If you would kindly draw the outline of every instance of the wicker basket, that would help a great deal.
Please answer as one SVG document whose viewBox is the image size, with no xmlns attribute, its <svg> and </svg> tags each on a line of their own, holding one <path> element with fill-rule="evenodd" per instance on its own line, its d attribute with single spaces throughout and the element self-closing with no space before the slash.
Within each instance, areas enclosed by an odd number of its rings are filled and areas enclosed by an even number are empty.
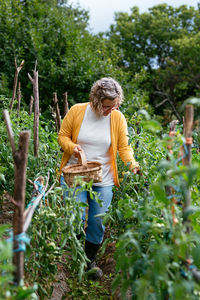
<svg viewBox="0 0 200 300">
<path fill-rule="evenodd" d="M 65 181 L 69 187 L 72 187 L 76 176 L 80 176 L 84 177 L 82 179 L 86 182 L 93 180 L 94 183 L 101 182 L 102 182 L 102 165 L 98 162 L 93 161 L 87 162 L 86 159 L 83 149 L 80 153 L 80 157 L 79 162 L 78 164 L 69 165 L 64 167 L 62 170 L 64 177 Z"/>
</svg>

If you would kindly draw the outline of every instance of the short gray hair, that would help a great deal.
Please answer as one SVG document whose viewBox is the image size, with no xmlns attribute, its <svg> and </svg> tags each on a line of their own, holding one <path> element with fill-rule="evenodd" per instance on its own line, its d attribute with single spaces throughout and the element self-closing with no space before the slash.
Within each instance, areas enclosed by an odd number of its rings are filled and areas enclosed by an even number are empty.
<svg viewBox="0 0 200 300">
<path fill-rule="evenodd" d="M 120 85 L 117 81 L 110 77 L 105 77 L 93 83 L 90 93 L 89 98 L 96 113 L 99 114 L 102 109 L 102 101 L 105 99 L 113 100 L 117 98 L 118 98 L 118 103 L 120 106 L 124 99 L 123 91 L 121 86 Z"/>
</svg>

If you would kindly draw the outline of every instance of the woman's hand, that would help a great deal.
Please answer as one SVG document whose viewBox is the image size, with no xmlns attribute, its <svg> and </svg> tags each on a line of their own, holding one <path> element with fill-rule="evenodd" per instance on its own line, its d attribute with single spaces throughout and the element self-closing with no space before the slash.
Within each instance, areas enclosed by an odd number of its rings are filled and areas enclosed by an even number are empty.
<svg viewBox="0 0 200 300">
<path fill-rule="evenodd" d="M 135 168 L 131 170 L 134 172 L 132 173 L 136 174 L 140 174 L 141 176 L 141 170 L 140 172 L 139 168 Z"/>
<path fill-rule="evenodd" d="M 74 147 L 73 155 L 78 158 L 80 157 L 79 151 L 80 153 L 82 150 L 81 146 L 79 145 L 78 145 Z"/>
</svg>

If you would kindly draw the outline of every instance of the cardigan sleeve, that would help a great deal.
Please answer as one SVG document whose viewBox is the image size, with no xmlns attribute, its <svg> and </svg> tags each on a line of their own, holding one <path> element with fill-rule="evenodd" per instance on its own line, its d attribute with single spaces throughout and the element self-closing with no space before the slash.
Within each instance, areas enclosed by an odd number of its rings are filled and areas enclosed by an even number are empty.
<svg viewBox="0 0 200 300">
<path fill-rule="evenodd" d="M 130 168 L 132 169 L 138 167 L 140 167 L 139 166 L 138 162 L 135 161 L 133 152 L 132 148 L 128 143 L 128 136 L 127 123 L 125 118 L 123 114 L 121 114 L 120 119 L 118 130 L 118 142 L 117 146 L 119 155 L 122 160 L 125 164 L 126 166 L 128 163 L 132 163 L 131 164 Z"/>
<path fill-rule="evenodd" d="M 62 149 L 70 155 L 74 154 L 73 153 L 74 147 L 78 144 L 73 143 L 72 140 L 72 135 L 73 123 L 75 116 L 75 110 L 73 106 L 68 112 L 65 117 L 62 123 L 58 136 L 58 142 Z"/>
</svg>

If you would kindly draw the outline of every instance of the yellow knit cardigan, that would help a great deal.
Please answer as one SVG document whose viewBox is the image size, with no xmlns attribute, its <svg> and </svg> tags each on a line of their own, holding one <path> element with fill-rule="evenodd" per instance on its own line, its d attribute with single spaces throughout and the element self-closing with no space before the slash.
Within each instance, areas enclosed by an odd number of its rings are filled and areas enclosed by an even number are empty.
<svg viewBox="0 0 200 300">
<path fill-rule="evenodd" d="M 119 186 L 117 166 L 116 160 L 118 152 L 122 160 L 125 164 L 131 163 L 130 169 L 140 166 L 135 160 L 133 156 L 133 151 L 130 145 L 128 145 L 128 139 L 127 124 L 124 116 L 121 112 L 117 110 L 113 110 L 111 113 L 111 146 L 109 150 L 110 154 L 110 159 L 111 169 L 113 172 L 115 185 Z M 64 151 L 61 162 L 60 168 L 60 172 L 62 172 L 62 169 L 67 163 L 73 153 L 74 147 L 77 146 L 77 140 L 80 129 L 84 116 L 86 108 L 89 103 L 83 103 L 72 106 L 68 112 L 63 120 L 60 131 L 58 137 L 58 142 Z"/>
</svg>

